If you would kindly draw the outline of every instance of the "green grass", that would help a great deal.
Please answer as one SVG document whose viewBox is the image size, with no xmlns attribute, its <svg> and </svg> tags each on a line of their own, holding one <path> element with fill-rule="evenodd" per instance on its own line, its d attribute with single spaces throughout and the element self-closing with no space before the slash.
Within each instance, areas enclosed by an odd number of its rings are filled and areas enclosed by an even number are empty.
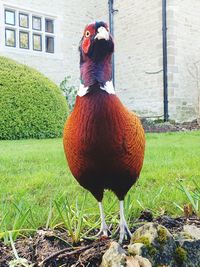
<svg viewBox="0 0 200 267">
<path fill-rule="evenodd" d="M 66 196 L 71 207 L 70 213 L 78 219 L 78 207 L 81 207 L 84 191 L 78 184 L 72 176 L 66 164 L 62 143 L 62 139 L 50 139 L 46 140 L 34 140 L 0 141 L 0 238 L 3 231 L 10 230 L 16 231 L 22 228 L 35 229 L 46 225 L 52 227 L 62 222 L 61 214 L 68 206 L 64 205 Z M 156 215 L 166 212 L 173 215 L 178 215 L 181 211 L 172 203 L 174 202 L 181 206 L 188 202 L 187 196 L 180 190 L 177 181 L 181 181 L 189 190 L 195 190 L 195 184 L 191 181 L 194 180 L 200 185 L 200 131 L 195 132 L 155 134 L 147 134 L 147 140 L 145 160 L 141 175 L 136 185 L 132 187 L 126 199 L 126 213 L 130 220 L 138 216 L 141 210 L 145 208 L 151 209 Z M 82 222 L 87 229 L 99 226 L 99 212 L 97 202 L 89 192 L 86 197 L 86 202 L 85 206 L 81 212 Z M 111 192 L 105 192 L 104 204 L 108 223 L 117 223 L 118 202 Z M 60 204 L 60 210 L 55 207 Z M 79 229 L 80 223 L 76 222 Z M 67 211 L 66 216 L 70 215 Z"/>
</svg>

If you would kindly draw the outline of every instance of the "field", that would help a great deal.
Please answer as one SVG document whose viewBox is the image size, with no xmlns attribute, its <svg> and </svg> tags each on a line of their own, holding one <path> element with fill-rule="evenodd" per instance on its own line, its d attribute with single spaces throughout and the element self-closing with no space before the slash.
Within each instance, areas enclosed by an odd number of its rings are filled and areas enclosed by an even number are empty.
<svg viewBox="0 0 200 267">
<path fill-rule="evenodd" d="M 78 230 L 85 228 L 83 232 L 89 229 L 96 228 L 100 226 L 98 205 L 92 195 L 81 188 L 72 176 L 67 166 L 63 150 L 61 139 L 50 139 L 46 140 L 34 140 L 0 141 L 0 238 L 8 239 L 7 231 L 10 230 L 14 234 L 14 239 L 22 228 L 29 232 L 40 227 L 50 227 L 54 228 L 63 223 L 68 226 L 67 218 L 69 217 L 72 228 L 76 225 Z M 126 214 L 130 224 L 140 213 L 143 209 L 150 209 L 156 217 L 164 213 L 176 216 L 182 213 L 181 209 L 176 206 L 182 206 L 189 201 L 186 196 L 180 189 L 180 183 L 184 185 L 190 191 L 195 190 L 194 180 L 200 185 L 200 131 L 193 132 L 187 132 L 156 134 L 147 134 L 147 139 L 145 161 L 140 178 L 137 183 L 129 192 L 125 202 Z M 105 192 L 104 203 L 107 221 L 115 226 L 118 220 L 118 202 L 111 192 Z M 80 223 L 80 216 L 82 220 Z"/>
</svg>

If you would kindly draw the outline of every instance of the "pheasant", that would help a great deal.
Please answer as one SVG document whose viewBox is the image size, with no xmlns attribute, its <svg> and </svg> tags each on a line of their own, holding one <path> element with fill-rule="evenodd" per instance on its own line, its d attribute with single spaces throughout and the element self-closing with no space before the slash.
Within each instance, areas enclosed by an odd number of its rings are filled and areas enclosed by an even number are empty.
<svg viewBox="0 0 200 267">
<path fill-rule="evenodd" d="M 143 128 L 138 117 L 124 106 L 116 95 L 112 81 L 112 54 L 114 51 L 114 43 L 106 23 L 101 21 L 92 23 L 86 26 L 79 46 L 80 56 L 80 75 L 81 83 L 78 91 L 74 108 L 67 120 L 64 129 L 63 143 L 65 152 L 69 167 L 73 175 L 82 187 L 90 191 L 99 203 L 100 214 L 101 218 L 101 228 L 99 234 L 108 236 L 109 230 L 105 221 L 105 217 L 102 204 L 103 195 L 105 189 L 113 191 L 119 200 L 120 205 L 119 242 L 123 241 L 125 237 L 129 237 L 131 234 L 125 219 L 123 203 L 126 194 L 138 178 L 143 164 L 145 145 L 145 137 Z"/>
</svg>

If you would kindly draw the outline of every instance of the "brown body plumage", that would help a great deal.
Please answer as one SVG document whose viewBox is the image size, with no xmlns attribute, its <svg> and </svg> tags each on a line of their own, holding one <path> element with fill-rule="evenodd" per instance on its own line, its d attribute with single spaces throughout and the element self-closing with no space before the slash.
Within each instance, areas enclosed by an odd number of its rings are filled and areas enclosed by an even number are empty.
<svg viewBox="0 0 200 267">
<path fill-rule="evenodd" d="M 135 114 L 127 110 L 122 104 L 116 95 L 109 94 L 96 86 L 96 88 L 83 97 L 77 97 L 75 107 L 72 113 L 68 119 L 64 131 L 64 147 L 70 169 L 72 173 L 79 183 L 93 194 L 98 201 L 102 200 L 104 189 L 111 189 L 117 196 L 122 201 L 127 192 L 135 182 L 139 176 L 143 161 L 144 153 L 144 146 L 145 142 L 143 129 L 139 120 Z"/>
</svg>

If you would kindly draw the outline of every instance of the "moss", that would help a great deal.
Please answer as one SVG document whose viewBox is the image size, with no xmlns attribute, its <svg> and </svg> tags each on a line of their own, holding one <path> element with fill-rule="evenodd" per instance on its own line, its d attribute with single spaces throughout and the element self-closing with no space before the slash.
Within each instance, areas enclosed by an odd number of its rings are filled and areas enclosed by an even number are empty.
<svg viewBox="0 0 200 267">
<path fill-rule="evenodd" d="M 162 228 L 158 229 L 158 235 L 157 239 L 158 243 L 162 246 L 166 244 L 168 237 L 167 236 L 167 232 L 165 228 L 164 227 L 160 227 Z"/>
<path fill-rule="evenodd" d="M 147 245 L 151 245 L 150 244 L 149 238 L 145 236 L 142 236 L 138 238 L 133 240 L 133 243 L 141 243 L 147 246 Z"/>
<path fill-rule="evenodd" d="M 133 243 L 140 243 L 144 244 L 147 249 L 150 256 L 154 256 L 157 252 L 156 248 L 154 248 L 154 246 L 150 243 L 149 238 L 145 236 L 140 236 L 142 237 L 133 240 Z"/>
<path fill-rule="evenodd" d="M 4 57 L 0 57 L 0 123 L 0 139 L 11 139 L 34 138 L 50 138 L 62 136 L 64 122 L 65 122 L 68 112 L 66 101 L 61 91 L 53 82 L 37 71 L 31 68 Z"/>
<path fill-rule="evenodd" d="M 178 264 L 182 264 L 183 262 L 187 260 L 187 251 L 181 247 L 177 247 L 175 251 L 175 259 Z"/>
</svg>

